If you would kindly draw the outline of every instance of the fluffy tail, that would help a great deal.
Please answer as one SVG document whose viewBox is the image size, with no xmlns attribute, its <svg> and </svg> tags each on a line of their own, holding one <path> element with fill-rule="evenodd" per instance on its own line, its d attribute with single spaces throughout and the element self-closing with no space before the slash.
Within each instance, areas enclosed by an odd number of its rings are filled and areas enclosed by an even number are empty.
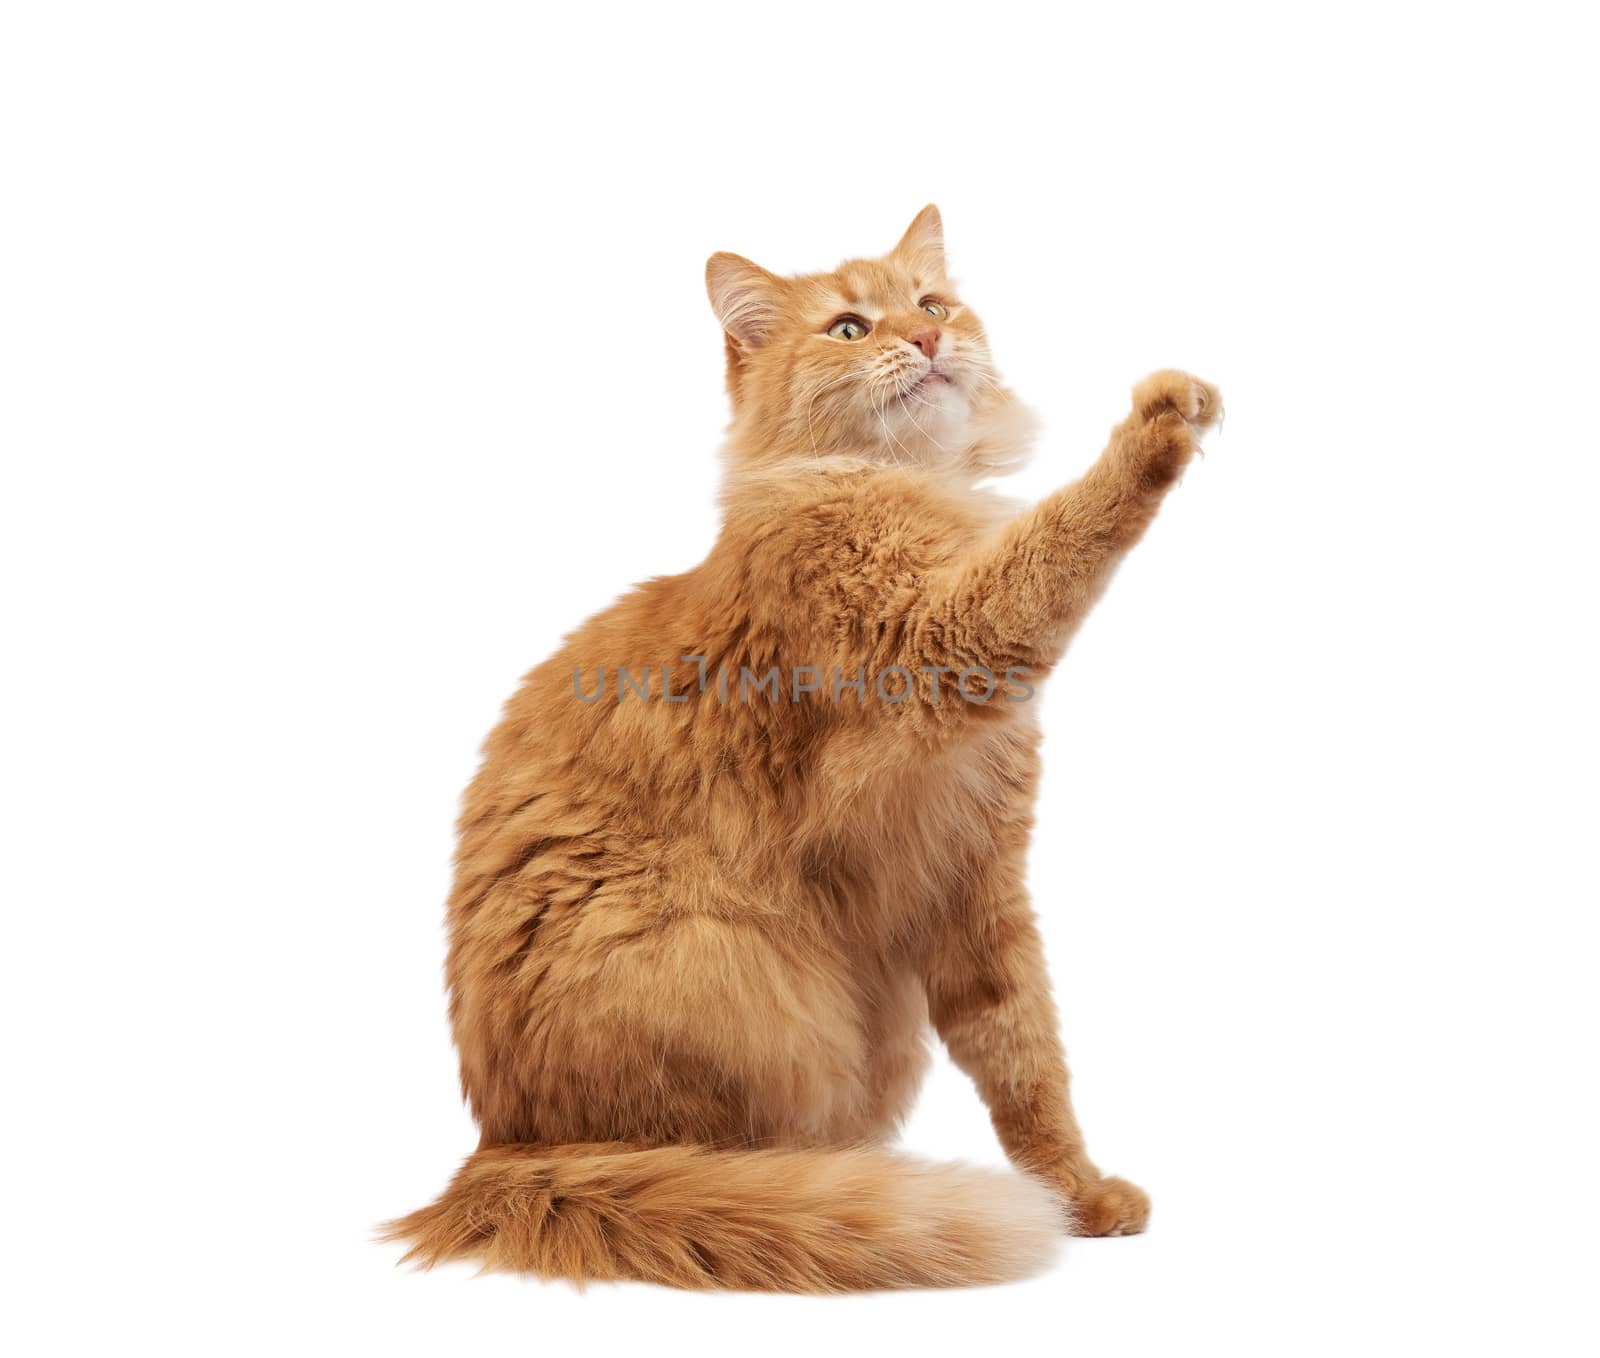
<svg viewBox="0 0 1600 1358">
<path fill-rule="evenodd" d="M 1044 1186 L 1021 1175 L 923 1163 L 872 1148 L 736 1151 L 677 1146 L 642 1149 L 602 1144 L 573 1146 L 502 1145 L 487 1147 L 469 1157 L 438 1202 L 384 1227 L 383 1238 L 409 1242 L 406 1258 L 430 1265 L 448 1259 L 473 1259 L 494 1268 L 578 1281 L 632 1279 L 685 1288 L 818 1292 L 994 1283 L 1028 1276 L 1049 1264 L 1064 1226 L 1063 1209 Z"/>
</svg>

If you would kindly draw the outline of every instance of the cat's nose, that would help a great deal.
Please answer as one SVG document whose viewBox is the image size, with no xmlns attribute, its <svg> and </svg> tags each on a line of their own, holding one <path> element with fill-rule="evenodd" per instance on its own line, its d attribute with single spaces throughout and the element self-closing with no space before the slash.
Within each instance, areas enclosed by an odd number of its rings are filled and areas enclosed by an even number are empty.
<svg viewBox="0 0 1600 1358">
<path fill-rule="evenodd" d="M 907 336 L 907 341 L 918 349 L 930 360 L 936 356 L 937 349 L 941 334 L 939 329 L 930 327 L 912 335 Z"/>
</svg>

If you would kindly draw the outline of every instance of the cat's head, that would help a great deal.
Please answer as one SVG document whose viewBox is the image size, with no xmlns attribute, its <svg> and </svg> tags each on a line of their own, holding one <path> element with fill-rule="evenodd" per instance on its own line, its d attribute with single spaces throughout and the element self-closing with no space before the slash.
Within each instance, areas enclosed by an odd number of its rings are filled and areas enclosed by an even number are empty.
<svg viewBox="0 0 1600 1358">
<path fill-rule="evenodd" d="M 997 378 L 982 324 L 947 277 L 940 214 L 931 204 L 920 212 L 894 249 L 880 258 L 848 260 L 833 272 L 782 278 L 733 253 L 713 254 L 706 269 L 708 294 L 725 333 L 728 388 L 735 408 L 729 451 L 737 466 L 838 458 L 953 469 L 979 476 L 1009 470 L 1026 456 L 1033 420 Z"/>
</svg>

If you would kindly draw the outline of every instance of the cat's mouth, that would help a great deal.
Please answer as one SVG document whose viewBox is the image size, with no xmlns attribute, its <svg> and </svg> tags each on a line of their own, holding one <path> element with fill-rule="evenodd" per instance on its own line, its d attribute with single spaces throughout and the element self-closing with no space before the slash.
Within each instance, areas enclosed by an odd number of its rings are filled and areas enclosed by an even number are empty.
<svg viewBox="0 0 1600 1358">
<path fill-rule="evenodd" d="M 955 385 L 950 375 L 934 366 L 931 367 L 909 386 L 904 393 L 908 395 L 922 393 Z"/>
</svg>

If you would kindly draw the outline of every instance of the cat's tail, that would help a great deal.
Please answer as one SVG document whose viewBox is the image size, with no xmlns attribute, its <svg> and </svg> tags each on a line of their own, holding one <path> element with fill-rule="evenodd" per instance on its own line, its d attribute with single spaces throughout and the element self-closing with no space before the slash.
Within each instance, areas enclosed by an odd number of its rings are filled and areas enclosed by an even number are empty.
<svg viewBox="0 0 1600 1358">
<path fill-rule="evenodd" d="M 473 1153 L 437 1202 L 383 1228 L 383 1238 L 410 1243 L 406 1258 L 430 1266 L 443 1260 L 470 1259 L 492 1268 L 576 1281 L 633 1279 L 686 1288 L 819 1292 L 995 1283 L 1031 1275 L 1049 1264 L 1065 1225 L 1063 1207 L 1044 1185 L 1019 1174 L 922 1163 L 875 1147 L 739 1151 L 676 1145 L 645 1149 L 601 1144 L 573 1146 L 497 1145 Z"/>
</svg>

